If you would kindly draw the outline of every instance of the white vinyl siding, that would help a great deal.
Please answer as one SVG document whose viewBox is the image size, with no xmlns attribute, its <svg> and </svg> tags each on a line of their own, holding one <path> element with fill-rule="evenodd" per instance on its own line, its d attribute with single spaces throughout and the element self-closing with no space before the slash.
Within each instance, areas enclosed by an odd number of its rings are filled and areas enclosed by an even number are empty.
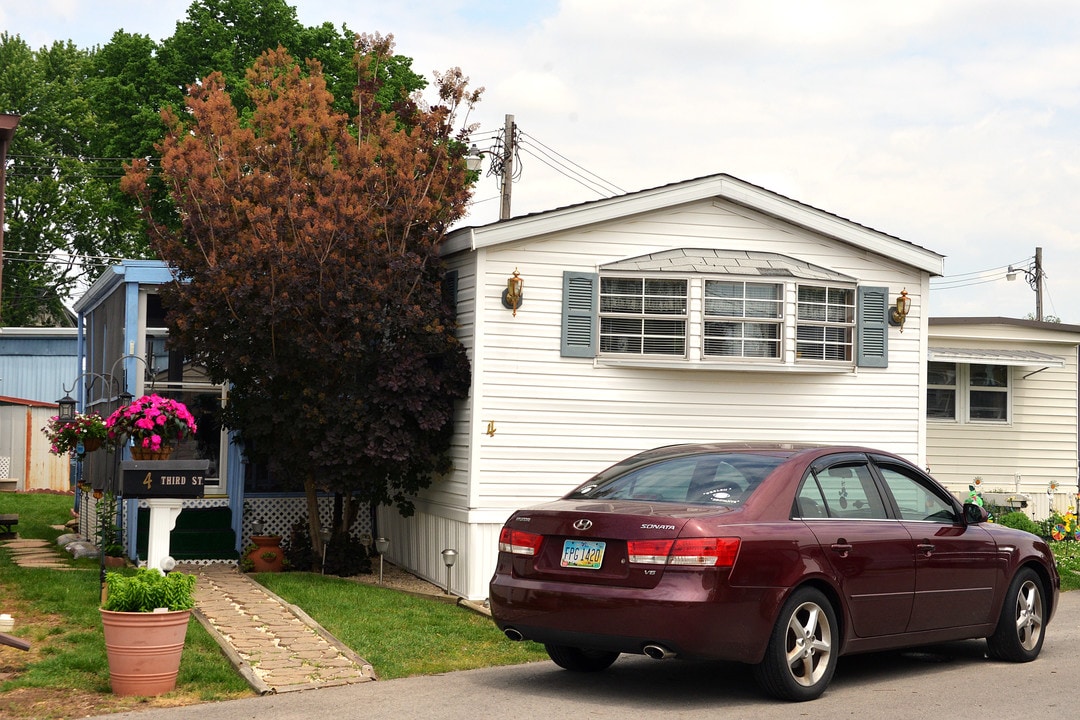
<svg viewBox="0 0 1080 720">
<path fill-rule="evenodd" d="M 392 537 L 390 558 L 440 578 L 439 550 L 449 546 L 468 553 L 452 523 L 478 523 L 497 538 L 498 525 L 514 510 L 557 498 L 601 470 L 635 452 L 675 442 L 748 441 L 855 443 L 890 450 L 922 463 L 925 400 L 919 383 L 926 351 L 925 320 L 920 304 L 928 290 L 928 273 L 728 202 L 709 199 L 612 221 L 468 250 L 451 257 L 459 271 L 459 336 L 466 338 L 474 368 L 468 418 L 456 426 L 454 472 L 422 493 L 414 518 L 392 520 L 428 537 L 422 548 L 404 546 L 404 535 Z M 665 250 L 688 247 L 767 252 L 790 256 L 852 278 L 851 290 L 864 284 L 877 290 L 878 315 L 884 316 L 885 298 L 906 286 L 915 303 L 903 333 L 879 329 L 874 348 L 884 366 L 865 371 L 854 357 L 842 362 L 798 361 L 795 355 L 797 284 L 815 285 L 804 280 L 698 274 L 693 277 L 669 272 L 605 273 L 604 265 Z M 684 355 L 631 355 L 599 351 L 601 318 L 631 315 L 600 310 L 600 277 L 659 277 L 687 279 L 685 315 L 649 313 L 650 319 L 686 321 Z M 710 354 L 706 323 L 735 318 L 718 315 L 705 290 L 705 281 L 781 284 L 780 357 L 731 357 Z M 483 598 L 498 543 L 472 547 L 476 565 L 468 595 Z M 525 283 L 526 299 L 515 316 L 501 304 L 501 294 L 516 267 Z M 665 295 L 646 290 L 642 282 L 640 321 L 645 321 L 646 299 Z M 453 519 L 428 528 L 428 514 Z M 570 322 L 576 331 L 568 348 L 564 325 Z M 741 322 L 774 322 L 748 314 Z"/>
<path fill-rule="evenodd" d="M 471 401 L 479 404 L 467 440 L 478 448 L 470 482 L 474 484 L 470 510 L 511 510 L 558 497 L 600 470 L 634 452 L 669 443 L 703 441 L 855 442 L 898 452 L 920 461 L 924 398 L 918 388 L 925 353 L 924 318 L 918 310 L 928 281 L 918 270 L 904 270 L 840 243 L 708 200 L 678 209 L 532 240 L 526 247 L 507 245 L 474 251 L 485 277 L 476 287 L 478 312 L 483 312 L 482 354 L 474 363 L 480 374 Z M 884 298 L 906 286 L 916 303 L 902 335 L 894 328 L 888 338 L 888 366 L 863 373 L 853 362 L 799 361 L 795 356 L 797 282 L 755 278 L 752 282 L 783 285 L 782 337 L 788 338 L 779 358 L 731 358 L 706 355 L 704 327 L 713 309 L 706 306 L 705 281 L 751 282 L 742 278 L 697 275 L 688 279 L 686 357 L 666 356 L 669 363 L 633 364 L 656 358 L 605 353 L 568 357 L 563 353 L 567 287 L 573 285 L 584 308 L 594 292 L 595 342 L 600 343 L 600 277 L 655 277 L 660 274 L 603 273 L 602 265 L 676 247 L 760 250 L 790 256 L 845 275 L 876 289 L 884 316 Z M 499 301 L 506 279 L 516 267 L 527 285 L 527 301 L 514 317 Z M 640 307 L 659 292 L 646 292 L 642 282 Z M 462 270 L 460 291 L 464 294 L 469 274 Z M 583 315 L 579 325 L 587 336 L 588 325 Z M 580 348 L 588 348 L 588 338 L 579 338 Z M 828 372 L 799 372 L 798 367 Z M 495 435 L 485 432 L 492 421 Z"/>
</svg>

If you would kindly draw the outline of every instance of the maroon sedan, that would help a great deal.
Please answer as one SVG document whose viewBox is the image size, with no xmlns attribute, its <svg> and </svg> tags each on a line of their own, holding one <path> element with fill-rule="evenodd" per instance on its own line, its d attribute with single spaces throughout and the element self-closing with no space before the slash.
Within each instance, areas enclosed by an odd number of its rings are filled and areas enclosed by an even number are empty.
<svg viewBox="0 0 1080 720">
<path fill-rule="evenodd" d="M 601 671 L 623 653 L 643 654 L 658 659 L 676 657 L 738 661 L 754 665 L 757 681 L 770 695 L 789 700 L 812 700 L 826 690 L 839 655 L 985 637 L 990 656 L 1019 663 L 1037 658 L 1059 593 L 1059 578 L 1049 546 L 1035 535 L 988 523 L 984 508 L 960 503 L 928 475 L 896 455 L 860 447 L 710 444 L 672 446 L 640 453 L 605 470 L 558 501 L 513 513 L 500 533 L 498 566 L 489 586 L 494 621 L 509 638 L 543 642 L 552 661 L 571 671 Z"/>
</svg>

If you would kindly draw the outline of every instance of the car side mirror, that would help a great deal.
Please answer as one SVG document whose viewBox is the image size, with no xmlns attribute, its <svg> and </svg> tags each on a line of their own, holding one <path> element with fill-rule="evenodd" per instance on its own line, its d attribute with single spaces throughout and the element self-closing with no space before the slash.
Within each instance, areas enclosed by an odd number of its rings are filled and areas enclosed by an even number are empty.
<svg viewBox="0 0 1080 720">
<path fill-rule="evenodd" d="M 978 524 L 987 522 L 989 518 L 989 513 L 985 507 L 972 503 L 965 503 L 963 508 L 965 521 L 968 525 Z"/>
</svg>

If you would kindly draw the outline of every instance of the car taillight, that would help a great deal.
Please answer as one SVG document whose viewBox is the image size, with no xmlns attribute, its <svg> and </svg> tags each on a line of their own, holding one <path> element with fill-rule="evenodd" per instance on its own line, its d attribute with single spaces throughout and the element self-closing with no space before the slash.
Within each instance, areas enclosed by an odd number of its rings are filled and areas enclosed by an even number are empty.
<svg viewBox="0 0 1080 720">
<path fill-rule="evenodd" d="M 655 564 L 666 564 L 674 541 L 670 539 L 628 541 L 628 555 L 630 563 Z"/>
<path fill-rule="evenodd" d="M 520 555 L 534 556 L 538 553 L 543 537 L 542 535 L 503 527 L 500 532 L 499 543 L 499 551 Z"/>
<path fill-rule="evenodd" d="M 685 538 L 674 540 L 645 540 L 628 542 L 628 554 L 630 562 L 644 564 L 665 564 L 683 566 L 712 567 L 732 567 L 740 546 L 740 538 Z"/>
</svg>

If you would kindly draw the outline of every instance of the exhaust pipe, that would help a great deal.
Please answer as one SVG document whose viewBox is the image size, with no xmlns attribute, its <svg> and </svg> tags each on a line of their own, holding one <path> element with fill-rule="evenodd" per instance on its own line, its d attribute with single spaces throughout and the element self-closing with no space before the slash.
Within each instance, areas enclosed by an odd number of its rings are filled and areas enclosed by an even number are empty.
<svg viewBox="0 0 1080 720">
<path fill-rule="evenodd" d="M 676 656 L 676 653 L 659 644 L 649 644 L 644 646 L 643 651 L 645 655 L 653 659 L 658 660 L 670 659 Z"/>
<path fill-rule="evenodd" d="M 524 639 L 523 633 L 514 628 L 507 628 L 503 631 L 506 637 L 513 641 L 520 641 Z"/>
</svg>

